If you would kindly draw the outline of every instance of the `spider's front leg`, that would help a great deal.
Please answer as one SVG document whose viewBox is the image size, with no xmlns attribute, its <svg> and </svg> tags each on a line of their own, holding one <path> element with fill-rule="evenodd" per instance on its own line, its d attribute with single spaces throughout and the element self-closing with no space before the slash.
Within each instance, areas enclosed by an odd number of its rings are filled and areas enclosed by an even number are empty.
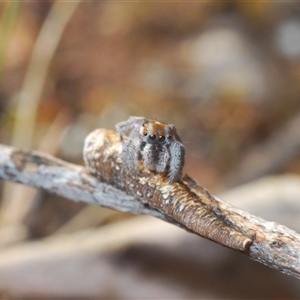
<svg viewBox="0 0 300 300">
<path fill-rule="evenodd" d="M 184 147 L 182 143 L 176 140 L 177 141 L 175 141 L 171 143 L 169 148 L 170 154 L 169 171 L 168 173 L 169 183 L 172 183 L 180 178 L 182 171 L 184 163 L 184 159 L 185 151 Z"/>
<path fill-rule="evenodd" d="M 144 117 L 140 117 L 132 116 L 127 120 L 116 124 L 116 129 L 120 136 L 122 143 L 122 160 L 125 166 L 131 171 L 137 171 L 138 161 L 140 157 L 140 149 L 141 147 L 139 139 L 139 130 L 145 121 L 146 120 Z"/>
<path fill-rule="evenodd" d="M 156 172 L 164 172 L 166 169 L 170 159 L 170 156 L 168 150 L 166 146 L 163 146 L 160 151 L 158 157 L 156 164 Z"/>
<path fill-rule="evenodd" d="M 123 140 L 122 147 L 122 160 L 124 165 L 132 172 L 136 172 L 137 170 L 138 162 L 140 153 L 138 149 L 137 150 L 137 145 L 136 145 L 130 140 Z"/>
<path fill-rule="evenodd" d="M 157 155 L 155 150 L 155 146 L 152 144 L 146 144 L 143 148 L 141 153 L 142 155 L 143 162 L 145 167 L 153 171 L 157 168 L 155 168 L 156 160 L 156 155 Z"/>
</svg>

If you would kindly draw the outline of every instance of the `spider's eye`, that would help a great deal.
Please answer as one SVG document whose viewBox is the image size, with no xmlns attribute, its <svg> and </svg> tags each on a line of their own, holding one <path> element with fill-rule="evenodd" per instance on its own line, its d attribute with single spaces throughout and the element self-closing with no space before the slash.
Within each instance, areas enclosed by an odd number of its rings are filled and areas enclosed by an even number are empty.
<svg viewBox="0 0 300 300">
<path fill-rule="evenodd" d="M 163 136 L 159 136 L 158 140 L 160 141 L 158 142 L 162 142 L 165 141 L 165 136 L 161 135 Z"/>
<path fill-rule="evenodd" d="M 155 134 L 151 134 L 150 136 L 149 134 L 149 138 L 152 142 L 153 141 L 156 139 L 156 135 Z"/>
<path fill-rule="evenodd" d="M 145 133 L 143 133 L 144 136 L 148 136 L 147 135 L 146 131 Z"/>
</svg>

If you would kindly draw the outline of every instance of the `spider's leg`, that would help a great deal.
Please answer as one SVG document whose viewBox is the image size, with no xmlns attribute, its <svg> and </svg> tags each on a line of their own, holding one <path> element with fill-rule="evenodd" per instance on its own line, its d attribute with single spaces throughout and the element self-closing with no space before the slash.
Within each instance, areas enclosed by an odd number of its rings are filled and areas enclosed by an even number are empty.
<svg viewBox="0 0 300 300">
<path fill-rule="evenodd" d="M 155 147 L 151 144 L 146 144 L 143 149 L 142 152 L 142 156 L 144 164 L 145 167 L 152 170 L 155 170 L 156 155 Z"/>
<path fill-rule="evenodd" d="M 170 152 L 170 159 L 168 176 L 169 180 L 169 183 L 172 183 L 180 178 L 184 163 L 184 158 L 185 150 L 183 144 L 178 141 L 174 141 L 176 142 L 171 143 L 169 148 Z"/>
<path fill-rule="evenodd" d="M 135 171 L 137 170 L 137 166 L 139 153 L 136 148 L 136 147 L 132 141 L 130 140 L 126 140 L 128 141 L 124 141 L 122 147 L 122 160 L 123 162 L 130 171 Z"/>
<path fill-rule="evenodd" d="M 169 155 L 167 147 L 163 146 L 160 152 L 159 153 L 156 164 L 156 170 L 157 172 L 161 172 L 165 171 L 168 164 L 169 163 L 170 155 Z"/>
</svg>

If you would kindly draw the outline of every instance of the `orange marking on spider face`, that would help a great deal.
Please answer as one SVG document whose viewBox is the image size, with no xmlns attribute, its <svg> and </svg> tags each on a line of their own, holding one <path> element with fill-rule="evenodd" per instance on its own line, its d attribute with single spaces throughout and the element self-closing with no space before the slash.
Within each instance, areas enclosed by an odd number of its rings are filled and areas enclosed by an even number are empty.
<svg viewBox="0 0 300 300">
<path fill-rule="evenodd" d="M 154 135 L 158 137 L 161 137 L 166 135 L 169 136 L 173 136 L 173 132 L 171 127 L 163 123 L 156 121 L 150 120 L 142 126 L 141 131 L 142 134 L 145 135 Z"/>
</svg>

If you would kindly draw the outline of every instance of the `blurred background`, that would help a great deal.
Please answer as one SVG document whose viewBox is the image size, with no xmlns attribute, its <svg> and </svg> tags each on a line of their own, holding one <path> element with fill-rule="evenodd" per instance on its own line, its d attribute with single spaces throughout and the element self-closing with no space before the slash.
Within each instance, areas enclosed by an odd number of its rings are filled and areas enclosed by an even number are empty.
<svg viewBox="0 0 300 300">
<path fill-rule="evenodd" d="M 293 2 L 246 2 L 242 1 L 194 2 L 179 3 L 175 2 L 29 1 L 9 1 L 0 3 L 0 135 L 1 143 L 27 149 L 43 151 L 77 164 L 83 164 L 82 151 L 84 138 L 93 129 L 101 127 L 113 129 L 116 123 L 125 120 L 132 114 L 175 124 L 186 148 L 186 163 L 184 171 L 215 194 L 241 208 L 270 220 L 279 222 L 299 231 L 300 159 L 300 4 Z M 290 299 L 300 298 L 300 287 L 297 280 L 265 267 L 229 250 L 155 219 L 122 213 L 67 200 L 35 189 L 1 181 L 0 226 L 0 298 L 9 299 L 14 296 L 119 298 L 214 299 L 245 298 Z"/>
</svg>

